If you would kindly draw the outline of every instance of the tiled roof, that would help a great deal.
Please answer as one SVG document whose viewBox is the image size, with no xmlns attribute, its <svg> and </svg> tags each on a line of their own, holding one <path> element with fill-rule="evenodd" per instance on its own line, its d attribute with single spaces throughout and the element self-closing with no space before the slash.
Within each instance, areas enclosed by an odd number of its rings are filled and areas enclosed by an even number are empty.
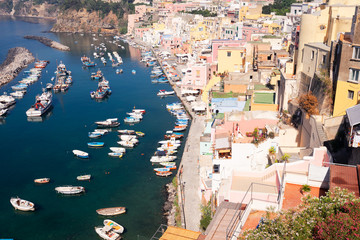
<svg viewBox="0 0 360 240">
<path fill-rule="evenodd" d="M 357 167 L 352 166 L 336 165 L 331 165 L 330 168 L 330 190 L 331 190 L 336 187 L 345 188 L 352 192 L 354 192 L 357 197 L 359 197 L 359 189 L 358 174 Z"/>
</svg>

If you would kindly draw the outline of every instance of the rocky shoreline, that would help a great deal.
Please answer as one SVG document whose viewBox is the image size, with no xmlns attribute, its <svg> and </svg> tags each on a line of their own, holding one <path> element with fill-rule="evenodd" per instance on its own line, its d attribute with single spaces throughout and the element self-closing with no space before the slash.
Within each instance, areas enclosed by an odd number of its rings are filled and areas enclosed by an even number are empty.
<svg viewBox="0 0 360 240">
<path fill-rule="evenodd" d="M 165 185 L 166 200 L 163 207 L 164 214 L 163 214 L 167 220 L 167 225 L 170 226 L 176 226 L 175 218 L 176 208 L 174 205 L 175 197 L 176 199 L 177 190 L 172 183 L 172 182 L 169 183 Z"/>
<path fill-rule="evenodd" d="M 0 66 L 0 86 L 1 86 L 11 81 L 25 68 L 31 63 L 35 61 L 35 58 L 31 52 L 27 49 L 23 47 L 16 47 L 10 49 L 5 60 Z"/>
<path fill-rule="evenodd" d="M 47 46 L 63 51 L 70 51 L 70 49 L 69 47 L 57 42 L 52 40 L 45 37 L 41 37 L 37 36 L 28 35 L 23 37 L 26 39 L 31 39 L 36 40 L 42 43 Z"/>
</svg>

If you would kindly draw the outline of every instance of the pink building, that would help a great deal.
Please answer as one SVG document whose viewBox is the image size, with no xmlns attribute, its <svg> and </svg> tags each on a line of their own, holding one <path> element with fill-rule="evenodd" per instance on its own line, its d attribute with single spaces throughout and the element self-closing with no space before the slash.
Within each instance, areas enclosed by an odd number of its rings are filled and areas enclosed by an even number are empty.
<svg viewBox="0 0 360 240">
<path fill-rule="evenodd" d="M 214 62 L 218 60 L 218 48 L 221 47 L 225 46 L 228 47 L 240 47 L 245 45 L 245 41 L 241 40 L 233 40 L 223 39 L 215 40 L 216 39 L 212 40 L 212 62 Z"/>
<path fill-rule="evenodd" d="M 268 33 L 268 29 L 266 28 L 260 28 L 245 26 L 244 26 L 240 29 L 239 30 L 239 38 L 240 38 L 245 41 L 251 41 L 251 38 L 252 34 L 266 34 Z"/>
<path fill-rule="evenodd" d="M 163 48 L 168 51 L 174 53 L 179 53 L 179 52 L 182 48 L 182 40 L 180 37 L 176 37 L 171 35 L 164 35 L 161 37 L 161 41 L 160 43 L 162 47 Z"/>
<path fill-rule="evenodd" d="M 168 4 L 164 7 L 167 9 L 171 12 L 178 12 L 183 11 L 185 12 L 187 8 L 194 6 L 194 4 L 192 3 L 177 3 L 173 4 Z"/>
<path fill-rule="evenodd" d="M 201 93 L 210 79 L 211 74 L 210 69 L 210 64 L 196 63 L 190 67 L 190 71 L 187 72 L 185 76 L 182 80 L 181 89 L 184 90 L 200 90 Z"/>
<path fill-rule="evenodd" d="M 129 14 L 128 17 L 128 34 L 134 34 L 135 23 L 139 21 L 140 17 L 142 17 L 142 15 L 138 14 Z"/>
<path fill-rule="evenodd" d="M 135 37 L 139 39 L 142 39 L 143 37 L 144 32 L 150 31 L 149 30 L 149 28 L 135 28 Z"/>
</svg>

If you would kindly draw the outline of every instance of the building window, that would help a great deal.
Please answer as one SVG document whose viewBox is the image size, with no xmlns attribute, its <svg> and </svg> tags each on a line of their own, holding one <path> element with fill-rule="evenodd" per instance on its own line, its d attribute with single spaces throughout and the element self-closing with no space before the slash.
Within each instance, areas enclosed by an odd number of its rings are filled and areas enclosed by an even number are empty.
<svg viewBox="0 0 360 240">
<path fill-rule="evenodd" d="M 354 91 L 348 90 L 348 98 L 352 100 L 353 100 L 354 96 Z"/>
<path fill-rule="evenodd" d="M 196 70 L 196 77 L 198 77 L 199 79 L 200 75 L 200 70 Z"/>
<path fill-rule="evenodd" d="M 241 59 L 243 57 L 243 53 L 241 51 L 240 55 Z"/>
<path fill-rule="evenodd" d="M 349 81 L 355 82 L 359 82 L 360 72 L 360 70 L 358 69 L 354 69 L 350 68 L 349 75 Z"/>
<path fill-rule="evenodd" d="M 352 58 L 355 59 L 360 59 L 360 47 L 354 47 L 353 50 L 353 54 Z"/>
<path fill-rule="evenodd" d="M 311 60 L 313 60 L 314 59 L 315 51 L 312 50 L 311 53 Z"/>
<path fill-rule="evenodd" d="M 220 165 L 218 164 L 214 164 L 213 167 L 213 173 L 220 173 Z"/>
<path fill-rule="evenodd" d="M 323 55 L 322 58 L 322 64 L 325 65 L 326 61 L 326 55 Z"/>
<path fill-rule="evenodd" d="M 227 57 L 231 57 L 231 51 L 228 51 L 227 53 Z"/>
</svg>

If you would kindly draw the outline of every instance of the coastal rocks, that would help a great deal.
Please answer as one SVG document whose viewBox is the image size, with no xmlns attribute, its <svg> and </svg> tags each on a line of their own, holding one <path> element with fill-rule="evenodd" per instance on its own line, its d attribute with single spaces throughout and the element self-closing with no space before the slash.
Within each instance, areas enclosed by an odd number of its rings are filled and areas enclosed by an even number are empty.
<svg viewBox="0 0 360 240">
<path fill-rule="evenodd" d="M 53 32 L 69 32 L 74 33 L 78 32 L 99 33 L 117 34 L 118 32 L 117 26 L 119 26 L 119 21 L 116 15 L 111 12 L 103 18 L 100 17 L 98 12 L 93 12 L 89 13 L 84 9 L 78 11 L 70 10 L 66 11 L 59 15 L 56 22 L 51 30 Z"/>
<path fill-rule="evenodd" d="M 18 16 L 27 17 L 50 18 L 55 19 L 58 14 L 59 10 L 58 6 L 54 4 L 50 4 L 46 2 L 40 4 L 36 4 L 32 1 L 7 0 L 6 0 L 4 1 L 3 1 L 0 7 L 0 15 L 5 15 Z"/>
<path fill-rule="evenodd" d="M 165 202 L 163 207 L 164 215 L 167 219 L 167 225 L 172 226 L 176 226 L 175 217 L 176 208 L 174 207 L 174 203 L 176 196 L 177 191 L 172 183 L 169 183 L 165 185 L 167 196 L 167 198 Z"/>
<path fill-rule="evenodd" d="M 15 47 L 17 48 L 13 48 L 8 51 L 7 57 L 4 62 L 0 65 L 0 86 L 1 86 L 9 82 L 15 78 L 19 73 L 31 63 L 35 61 L 35 59 L 31 52 L 27 49 L 22 47 Z"/>
<path fill-rule="evenodd" d="M 24 36 L 25 39 L 30 39 L 37 40 L 47 46 L 63 51 L 70 51 L 70 49 L 69 47 L 55 41 L 49 39 L 45 37 L 43 37 L 27 35 L 28 36 Z"/>
</svg>

